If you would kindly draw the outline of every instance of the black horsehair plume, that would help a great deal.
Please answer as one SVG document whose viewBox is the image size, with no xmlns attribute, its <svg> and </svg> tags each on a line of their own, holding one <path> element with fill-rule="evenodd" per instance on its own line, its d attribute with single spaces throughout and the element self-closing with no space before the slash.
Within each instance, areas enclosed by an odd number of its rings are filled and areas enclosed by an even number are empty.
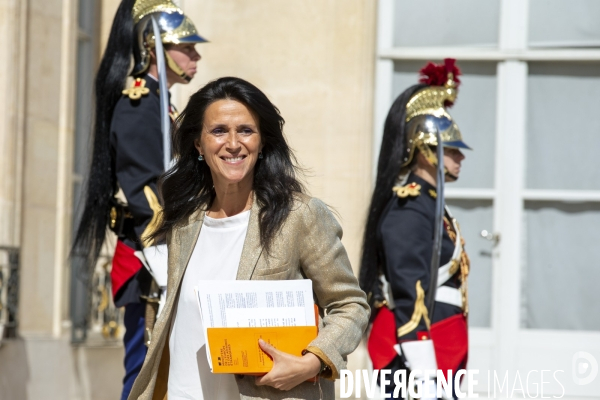
<svg viewBox="0 0 600 400">
<path fill-rule="evenodd" d="M 378 278 L 380 269 L 383 260 L 380 260 L 377 244 L 376 231 L 383 211 L 393 193 L 392 188 L 400 172 L 405 148 L 405 132 L 406 104 L 416 92 L 428 86 L 424 84 L 417 84 L 407 89 L 397 97 L 392 105 L 385 121 L 383 134 L 378 163 L 376 181 L 367 217 L 367 221 L 364 234 L 361 262 L 359 274 L 359 282 L 361 287 L 367 294 L 372 293 Z"/>
<path fill-rule="evenodd" d="M 92 155 L 86 180 L 83 211 L 76 232 L 70 256 L 85 260 L 86 271 L 80 271 L 89 277 L 94 268 L 106 236 L 106 229 L 108 225 L 110 202 L 117 189 L 116 177 L 110 154 L 110 125 L 115 106 L 122 94 L 130 68 L 132 51 L 134 26 L 132 16 L 132 11 L 135 0 L 123 0 L 118 8 L 112 26 L 106 49 L 103 55 L 95 80 L 95 116 L 92 137 Z"/>
</svg>

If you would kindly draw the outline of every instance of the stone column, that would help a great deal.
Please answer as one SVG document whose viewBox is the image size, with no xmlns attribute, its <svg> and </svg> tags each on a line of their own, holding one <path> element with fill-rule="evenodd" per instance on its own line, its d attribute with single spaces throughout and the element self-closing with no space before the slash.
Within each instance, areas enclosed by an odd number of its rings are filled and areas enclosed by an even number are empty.
<svg viewBox="0 0 600 400">
<path fill-rule="evenodd" d="M 7 0 L 0 3 L 0 47 L 4 55 L 3 61 L 0 65 L 0 110 L 2 110 L 0 121 L 0 245 L 9 246 L 19 246 L 20 242 L 21 202 L 22 192 L 24 104 L 24 94 L 26 67 L 25 61 L 26 23 L 27 2 L 16 0 Z"/>
<path fill-rule="evenodd" d="M 20 243 L 20 235 L 22 215 L 21 208 L 22 191 L 24 102 L 25 68 L 26 14 L 27 10 L 26 2 L 19 0 L 5 0 L 0 3 L 0 47 L 4 55 L 0 64 L 0 135 L 0 246 L 18 247 Z M 0 400 L 15 398 L 26 398 L 25 386 L 28 378 L 26 362 L 22 361 L 24 350 L 22 343 L 14 340 L 10 344 L 0 339 L 2 343 L 0 354 Z M 0 267 L 8 268 L 8 255 L 0 251 Z M 5 285 L 3 291 L 8 290 Z"/>
<path fill-rule="evenodd" d="M 71 185 L 73 121 L 75 74 L 75 49 L 77 34 L 77 0 L 10 0 L 14 15 L 25 15 L 26 21 L 9 15 L 9 26 L 14 23 L 13 33 L 8 40 L 14 45 L 22 43 L 16 52 L 21 65 L 9 65 L 9 73 L 1 74 L 4 84 L 13 87 L 9 101 L 15 98 L 16 110 L 12 115 L 9 127 L 2 126 L 0 136 L 10 147 L 1 146 L 2 163 L 12 159 L 9 174 L 3 169 L 0 179 L 13 179 L 9 186 L 15 188 L 6 193 L 0 189 L 0 196 L 9 195 L 14 203 L 1 206 L 2 217 L 9 215 L 10 231 L 2 235 L 12 235 L 14 241 L 21 249 L 21 271 L 19 317 L 19 339 L 6 345 L 14 354 L 6 361 L 9 352 L 0 353 L 0 364 L 8 366 L 1 374 L 9 374 L 15 378 L 7 388 L 0 388 L 10 398 L 76 398 L 75 366 L 68 335 L 63 335 L 63 321 L 67 320 L 68 302 L 68 246 L 70 241 Z M 4 101 L 4 91 L 0 89 L 0 101 Z M 3 110 L 9 109 L 10 103 L 4 103 Z M 1 180 L 4 189 L 8 184 Z M 15 61 L 7 58 L 7 64 Z M 25 392 L 25 396 L 15 391 Z"/>
<path fill-rule="evenodd" d="M 78 2 L 71 0 L 29 0 L 26 71 L 27 83 L 25 94 L 25 143 L 24 150 L 22 256 L 23 274 L 21 305 L 27 312 L 22 313 L 21 330 L 24 334 L 33 333 L 59 337 L 61 333 L 61 322 L 66 316 L 63 292 L 68 288 L 65 283 L 70 238 L 71 186 L 74 93 L 75 83 L 75 47 L 77 35 L 76 8 Z"/>
<path fill-rule="evenodd" d="M 73 398 L 75 388 L 71 350 L 68 341 L 61 337 L 61 324 L 66 311 L 64 271 L 67 266 L 67 250 L 70 206 L 69 199 L 71 122 L 72 92 L 75 83 L 73 55 L 77 29 L 75 15 L 74 0 L 5 0 L 0 5 L 0 47 L 5 55 L 0 68 L 0 107 L 2 114 L 0 121 L 0 244 L 18 246 L 21 252 L 20 265 L 19 339 L 6 341 L 0 350 L 0 399 L 23 398 Z"/>
</svg>

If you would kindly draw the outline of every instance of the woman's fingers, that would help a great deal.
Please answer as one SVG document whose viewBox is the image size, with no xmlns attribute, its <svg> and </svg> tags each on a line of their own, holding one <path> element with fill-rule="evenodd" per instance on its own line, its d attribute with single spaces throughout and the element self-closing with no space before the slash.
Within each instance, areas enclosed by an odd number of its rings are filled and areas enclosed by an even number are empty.
<svg viewBox="0 0 600 400">
<path fill-rule="evenodd" d="M 272 358 L 275 363 L 275 358 L 279 355 L 279 351 L 274 347 L 270 344 L 261 339 L 259 339 L 259 344 L 260 348 Z"/>
<path fill-rule="evenodd" d="M 263 376 L 254 378 L 257 386 L 266 385 L 282 390 L 289 390 L 308 379 L 317 375 L 320 369 L 320 360 L 313 353 L 308 353 L 304 356 L 300 357 L 285 353 L 278 350 L 266 342 L 259 340 L 259 345 L 263 351 L 273 358 L 273 367 L 270 372 Z"/>
<path fill-rule="evenodd" d="M 268 355 L 272 358 L 274 365 L 275 368 L 279 353 L 277 349 L 268 343 L 261 339 L 259 339 L 258 343 L 260 348 Z M 255 378 L 255 382 L 257 386 L 267 385 L 275 387 L 272 378 L 273 374 L 270 372 L 265 375 L 261 376 Z M 271 371 L 273 371 L 273 367 Z"/>
<path fill-rule="evenodd" d="M 255 377 L 255 384 L 258 386 L 264 386 L 262 385 L 272 386 L 274 387 L 271 380 L 269 375 L 270 373 L 265 374 L 267 375 L 259 376 Z"/>
</svg>

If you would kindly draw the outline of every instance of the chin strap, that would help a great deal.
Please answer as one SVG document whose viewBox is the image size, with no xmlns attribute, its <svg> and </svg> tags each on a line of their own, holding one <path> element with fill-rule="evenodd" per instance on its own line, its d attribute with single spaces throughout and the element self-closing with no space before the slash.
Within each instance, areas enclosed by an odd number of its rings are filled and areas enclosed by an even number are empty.
<svg viewBox="0 0 600 400">
<path fill-rule="evenodd" d="M 426 159 L 431 165 L 436 166 L 438 165 L 437 158 L 437 157 L 428 145 L 419 143 L 417 147 L 422 154 L 423 154 Z M 448 171 L 446 167 L 444 167 L 444 175 L 448 177 L 453 181 L 459 180 L 457 176 L 453 175 Z"/>
<path fill-rule="evenodd" d="M 164 53 L 167 64 L 172 71 L 174 72 L 188 83 L 192 80 L 192 78 L 186 74 L 184 70 L 172 59 L 169 54 L 165 52 L 166 53 Z"/>
<path fill-rule="evenodd" d="M 419 150 L 430 164 L 435 167 L 438 166 L 438 158 L 436 155 L 429 146 L 423 143 L 419 143 L 418 142 L 417 147 Z M 450 175 L 448 171 L 444 166 L 444 173 L 449 176 L 454 178 L 456 178 L 451 175 Z"/>
<path fill-rule="evenodd" d="M 458 180 L 458 177 L 450 173 L 446 170 L 445 175 L 446 177 L 450 178 L 451 181 L 455 181 Z"/>
</svg>

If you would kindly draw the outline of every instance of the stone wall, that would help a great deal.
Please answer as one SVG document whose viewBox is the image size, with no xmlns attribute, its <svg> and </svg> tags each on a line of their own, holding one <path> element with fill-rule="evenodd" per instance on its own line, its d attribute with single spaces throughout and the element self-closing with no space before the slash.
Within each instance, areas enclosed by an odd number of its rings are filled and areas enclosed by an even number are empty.
<svg viewBox="0 0 600 400">
<path fill-rule="evenodd" d="M 0 65 L 0 154 L 0 245 L 21 246 L 20 339 L 4 342 L 0 347 L 0 399 L 102 399 L 118 397 L 122 372 L 122 348 L 108 343 L 92 343 L 82 347 L 73 347 L 69 341 L 70 330 L 68 310 L 69 278 L 68 250 L 71 239 L 72 175 L 77 28 L 77 0 L 6 0 L 0 4 L 0 45 L 8 55 Z M 210 43 L 197 46 L 203 56 L 197 76 L 190 85 L 173 89 L 173 101 L 182 109 L 190 95 L 207 82 L 218 77 L 232 75 L 246 79 L 260 87 L 280 109 L 286 121 L 285 133 L 306 173 L 306 185 L 311 194 L 322 199 L 336 211 L 345 233 L 343 241 L 349 252 L 353 266 L 357 269 L 362 231 L 371 184 L 372 104 L 376 3 L 370 0 L 180 0 L 180 4 Z M 101 0 L 99 15 L 102 50 L 119 0 Z M 357 367 L 364 364 L 364 353 L 359 350 L 351 360 Z"/>
</svg>

